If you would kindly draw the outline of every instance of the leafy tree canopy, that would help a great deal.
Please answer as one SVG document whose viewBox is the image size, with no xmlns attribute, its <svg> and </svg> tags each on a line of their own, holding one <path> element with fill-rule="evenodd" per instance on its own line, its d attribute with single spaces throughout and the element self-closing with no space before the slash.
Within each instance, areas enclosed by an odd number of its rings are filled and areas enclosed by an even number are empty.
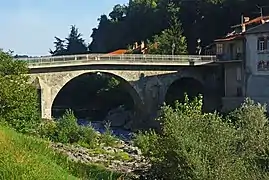
<svg viewBox="0 0 269 180">
<path fill-rule="evenodd" d="M 149 49 L 149 53 L 158 54 L 185 54 L 187 51 L 187 47 L 186 38 L 183 36 L 182 31 L 181 24 L 178 19 L 177 14 L 179 12 L 179 8 L 175 8 L 174 4 L 169 4 L 168 7 L 170 14 L 171 12 L 170 27 L 162 31 L 160 35 L 155 35 L 151 44 L 150 42 Z"/>
<path fill-rule="evenodd" d="M 37 96 L 36 90 L 29 82 L 29 76 L 25 75 L 29 72 L 25 62 L 19 61 L 14 61 L 11 55 L 0 50 L 0 119 L 3 119 L 16 129 L 22 132 L 28 132 L 34 129 L 35 124 L 39 119 L 38 115 Z"/>
<path fill-rule="evenodd" d="M 54 51 L 50 49 L 49 52 L 53 55 L 65 55 L 80 54 L 84 54 L 88 52 L 88 48 L 86 44 L 85 45 L 85 41 L 82 37 L 82 34 L 78 32 L 78 27 L 77 29 L 75 25 L 72 25 L 71 28 L 70 33 L 66 39 L 64 40 L 60 39 L 59 37 L 55 37 L 55 41 L 56 39 L 55 43 L 54 41 L 55 49 Z"/>
<path fill-rule="evenodd" d="M 164 37 L 163 33 L 167 34 L 171 34 L 171 24 L 169 23 L 171 19 L 171 10 L 181 9 L 176 15 L 182 25 L 181 29 L 182 35 L 186 37 L 187 49 L 188 53 L 192 54 L 196 53 L 197 40 L 201 38 L 201 46 L 204 47 L 211 43 L 215 39 L 226 34 L 226 33 L 230 31 L 230 26 L 240 23 L 241 19 L 241 15 L 248 16 L 252 18 L 259 16 L 259 10 L 256 5 L 263 6 L 269 6 L 269 0 L 259 0 L 255 1 L 251 0 L 173 0 L 130 0 L 128 5 L 116 5 L 109 15 L 109 17 L 102 15 L 99 22 L 98 28 L 95 28 L 91 36 L 93 39 L 90 46 L 91 52 L 108 52 L 126 47 L 130 44 L 137 42 L 156 39 L 156 35 Z M 264 13 L 265 15 L 269 13 L 269 8 L 264 8 Z M 168 8 L 170 3 L 174 3 L 175 6 Z M 171 54 L 171 48 L 166 52 Z"/>
</svg>

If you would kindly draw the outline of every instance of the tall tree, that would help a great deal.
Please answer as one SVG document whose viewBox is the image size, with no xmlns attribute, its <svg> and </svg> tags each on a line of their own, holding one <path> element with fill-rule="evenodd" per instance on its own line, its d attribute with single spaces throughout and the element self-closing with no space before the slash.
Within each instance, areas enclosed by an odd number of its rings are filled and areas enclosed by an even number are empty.
<svg viewBox="0 0 269 180">
<path fill-rule="evenodd" d="M 50 48 L 49 52 L 53 55 L 55 56 L 58 55 L 64 55 L 68 52 L 67 51 L 65 47 L 65 40 L 60 39 L 59 37 L 55 37 L 56 41 L 54 42 L 55 48 L 55 49 L 53 52 Z"/>
<path fill-rule="evenodd" d="M 259 10 L 255 5 L 264 6 L 269 6 L 269 1 L 267 0 L 198 0 L 130 0 L 128 5 L 126 7 L 126 15 L 115 22 L 111 16 L 111 20 L 99 22 L 98 28 L 93 32 L 92 37 L 93 39 L 91 48 L 93 52 L 107 52 L 112 49 L 118 49 L 125 45 L 125 47 L 129 44 L 143 40 L 150 39 L 156 34 L 160 34 L 165 29 L 169 28 L 168 19 L 170 19 L 170 14 L 167 10 L 167 4 L 172 2 L 181 9 L 177 16 L 182 24 L 183 35 L 186 37 L 188 49 L 188 53 L 192 54 L 196 52 L 197 40 L 201 38 L 201 46 L 204 47 L 211 43 L 215 39 L 227 34 L 231 29 L 229 28 L 233 25 L 240 23 L 241 15 L 249 16 L 251 18 L 259 16 Z M 269 8 L 263 7 L 263 15 L 269 15 Z M 112 44 L 107 42 L 113 42 Z"/>
<path fill-rule="evenodd" d="M 86 44 L 85 45 L 85 41 L 81 36 L 83 35 L 78 32 L 78 28 L 74 27 L 76 26 L 74 25 L 71 26 L 71 31 L 68 37 L 67 39 L 66 37 L 67 43 L 66 50 L 68 55 L 69 54 L 83 54 L 88 52 L 88 48 Z"/>
<path fill-rule="evenodd" d="M 118 4 L 116 5 L 115 5 L 112 11 L 112 12 L 109 13 L 109 17 L 114 21 L 118 21 L 122 19 L 126 14 L 126 6 Z"/>
<path fill-rule="evenodd" d="M 177 15 L 179 11 L 179 8 L 175 7 L 175 5 L 173 4 L 169 4 L 168 6 L 168 10 L 171 14 L 170 25 L 170 27 L 162 31 L 160 35 L 155 35 L 153 41 L 153 43 L 149 43 L 149 53 L 158 54 L 186 54 L 187 52 L 187 45 L 186 38 L 187 37 L 183 36 L 183 32 L 181 26 L 180 20 L 179 20 Z"/>
</svg>

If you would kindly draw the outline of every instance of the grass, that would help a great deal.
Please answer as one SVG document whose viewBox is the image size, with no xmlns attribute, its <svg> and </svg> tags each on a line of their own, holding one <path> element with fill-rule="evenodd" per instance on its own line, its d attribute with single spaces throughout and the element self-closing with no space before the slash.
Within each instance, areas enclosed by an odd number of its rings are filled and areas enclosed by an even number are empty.
<svg viewBox="0 0 269 180">
<path fill-rule="evenodd" d="M 99 180 L 109 180 L 118 179 L 120 176 L 120 174 L 113 172 L 107 171 L 104 167 L 95 165 L 87 165 L 80 163 L 76 163 L 68 160 L 66 156 L 56 153 L 51 149 L 49 147 L 49 143 L 43 140 L 37 138 L 24 135 L 18 133 L 11 129 L 6 127 L 7 126 L 0 125 L 0 179 L 7 180 L 11 179 L 14 180 L 44 180 L 62 180 L 84 179 Z"/>
</svg>

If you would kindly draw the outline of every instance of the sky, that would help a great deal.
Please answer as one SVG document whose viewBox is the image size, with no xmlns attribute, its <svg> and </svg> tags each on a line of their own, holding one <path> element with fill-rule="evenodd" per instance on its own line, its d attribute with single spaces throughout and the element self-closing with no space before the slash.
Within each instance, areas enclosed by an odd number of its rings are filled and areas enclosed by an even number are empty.
<svg viewBox="0 0 269 180">
<path fill-rule="evenodd" d="M 98 23 L 97 19 L 103 14 L 108 14 L 116 4 L 126 4 L 129 0 L 2 0 L 0 7 L 1 26 L 0 31 L 0 49 L 4 49 L 5 51 L 10 50 L 14 51 L 15 54 L 35 56 L 48 55 L 50 47 L 52 50 L 55 35 L 63 39 L 69 35 L 71 25 L 76 25 L 86 42 L 90 42 L 91 40 L 90 36 L 93 28 L 97 27 Z"/>
</svg>

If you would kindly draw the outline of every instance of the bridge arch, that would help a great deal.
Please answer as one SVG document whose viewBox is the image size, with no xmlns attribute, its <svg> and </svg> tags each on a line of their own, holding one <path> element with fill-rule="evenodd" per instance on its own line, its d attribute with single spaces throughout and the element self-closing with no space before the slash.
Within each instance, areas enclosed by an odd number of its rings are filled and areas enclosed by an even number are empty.
<svg viewBox="0 0 269 180">
<path fill-rule="evenodd" d="M 204 95 L 205 91 L 204 83 L 201 77 L 197 76 L 191 76 L 183 75 L 176 78 L 168 84 L 167 88 L 166 88 L 164 100 L 166 104 L 171 105 L 173 106 L 175 101 L 178 100 L 181 102 L 185 101 L 184 100 L 184 94 L 187 93 L 188 97 L 192 100 L 193 98 L 198 96 L 199 94 Z"/>
<path fill-rule="evenodd" d="M 61 87 L 57 88 L 55 88 L 51 95 L 51 113 L 52 117 L 54 115 L 53 111 L 53 107 L 59 102 L 59 97 L 61 97 L 61 93 L 66 92 L 66 88 L 68 88 L 73 83 L 73 85 L 77 82 L 82 78 L 88 76 L 88 77 L 93 76 L 105 76 L 112 77 L 119 81 L 120 83 L 121 89 L 123 89 L 126 94 L 121 94 L 123 95 L 125 99 L 131 99 L 133 104 L 132 103 L 134 112 L 140 112 L 140 111 L 143 107 L 143 101 L 140 95 L 135 86 L 132 82 L 130 82 L 125 78 L 122 75 L 115 73 L 107 71 L 101 71 L 95 70 L 97 71 L 90 71 L 76 74 L 71 77 L 66 76 L 64 76 L 69 78 L 62 78 L 64 79 L 61 84 Z M 74 89 L 78 90 L 77 88 Z M 71 94 L 73 93 L 68 93 Z"/>
<path fill-rule="evenodd" d="M 79 77 L 84 74 L 95 73 L 100 72 L 98 73 L 108 74 L 112 77 L 114 77 L 122 82 L 124 82 L 126 90 L 130 93 L 136 106 L 140 108 L 139 110 L 143 109 L 144 104 L 143 93 L 140 88 L 135 82 L 139 78 L 140 72 L 134 72 L 118 70 L 93 70 L 87 69 L 89 70 L 63 71 L 59 71 L 59 70 L 51 72 L 40 73 L 31 75 L 31 79 L 38 78 L 39 82 L 41 86 L 41 94 L 42 98 L 41 102 L 42 110 L 42 118 L 48 118 L 48 119 L 52 118 L 51 110 L 52 110 L 53 103 L 58 94 L 61 90 L 66 85 L 71 81 L 77 77 Z"/>
</svg>

